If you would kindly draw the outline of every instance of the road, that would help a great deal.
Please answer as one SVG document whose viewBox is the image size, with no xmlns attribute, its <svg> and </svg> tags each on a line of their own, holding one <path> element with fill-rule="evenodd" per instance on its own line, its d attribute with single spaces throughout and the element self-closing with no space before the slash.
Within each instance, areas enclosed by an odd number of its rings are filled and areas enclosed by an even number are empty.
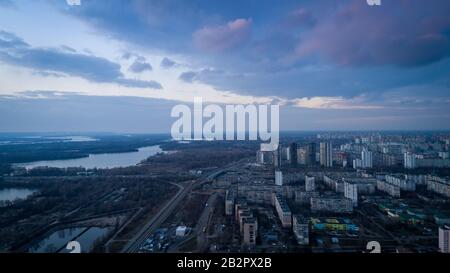
<svg viewBox="0 0 450 273">
<path fill-rule="evenodd" d="M 218 194 L 217 192 L 212 194 L 209 198 L 207 202 L 208 206 L 205 206 L 205 207 L 199 219 L 195 228 L 195 232 L 197 237 L 197 247 L 199 252 L 202 253 L 206 250 L 208 241 L 208 228 L 209 224 L 214 212 L 215 206 L 217 199 Z"/>
<path fill-rule="evenodd" d="M 148 222 L 143 226 L 140 230 L 124 247 L 121 252 L 126 253 L 130 253 L 137 252 L 143 244 L 146 239 L 169 217 L 171 213 L 176 207 L 179 203 L 190 191 L 195 182 L 196 181 L 192 181 L 186 187 L 175 183 L 180 189 L 171 200 L 169 200 L 159 212 Z"/>
<path fill-rule="evenodd" d="M 189 183 L 188 185 L 183 186 L 176 184 L 181 188 L 173 198 L 168 202 L 165 205 L 150 221 L 143 226 L 140 230 L 124 247 L 121 252 L 126 253 L 133 253 L 138 251 L 148 237 L 164 223 L 170 216 L 179 205 L 180 203 L 192 190 L 194 188 L 208 182 L 213 179 L 217 177 L 226 171 L 242 163 L 248 159 L 244 159 L 239 161 L 218 169 L 208 174 L 203 175 L 198 179 Z"/>
</svg>

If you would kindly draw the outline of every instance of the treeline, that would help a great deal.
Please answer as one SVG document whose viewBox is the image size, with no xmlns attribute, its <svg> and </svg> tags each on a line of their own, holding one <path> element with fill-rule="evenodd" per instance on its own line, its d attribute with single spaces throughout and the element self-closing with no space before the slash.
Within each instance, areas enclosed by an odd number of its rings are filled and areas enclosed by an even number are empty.
<svg viewBox="0 0 450 273">
<path fill-rule="evenodd" d="M 248 142 L 210 141 L 198 141 L 187 144 L 181 144 L 174 142 L 162 145 L 162 149 L 175 150 L 179 152 L 149 158 L 144 162 L 148 164 L 176 164 L 182 166 L 183 170 L 201 169 L 203 168 L 218 167 L 237 161 L 243 158 L 256 155 L 255 153 L 259 146 L 256 142 Z"/>
<path fill-rule="evenodd" d="M 11 164 L 0 163 L 0 176 L 8 174 L 10 174 L 13 170 L 11 166 Z"/>
<path fill-rule="evenodd" d="M 0 164 L 17 163 L 22 163 L 45 160 L 58 160 L 79 158 L 86 157 L 90 154 L 109 153 L 116 153 L 136 151 L 139 147 L 158 145 L 168 138 L 163 135 L 133 135 L 129 136 L 113 135 L 96 137 L 97 141 L 77 142 L 64 142 L 64 141 L 48 143 L 36 143 L 31 140 L 19 145 L 15 144 L 3 145 L 0 146 Z"/>
<path fill-rule="evenodd" d="M 88 217 L 99 214 L 140 207 L 156 207 L 168 199 L 177 191 L 178 187 L 158 179 L 126 177 L 76 177 L 69 179 L 58 178 L 32 179 L 23 178 L 29 186 L 40 190 L 24 201 L 16 202 L 9 206 L 0 208 L 0 251 L 15 244 L 31 235 L 35 230 L 46 226 L 53 221 L 66 221 Z"/>
<path fill-rule="evenodd" d="M 449 177 L 450 175 L 450 168 L 425 168 L 407 169 L 402 166 L 393 166 L 391 167 L 375 167 L 371 169 L 367 170 L 367 172 L 371 174 L 375 174 L 377 172 L 398 173 L 408 174 L 415 175 L 430 175 L 444 177 Z"/>
</svg>

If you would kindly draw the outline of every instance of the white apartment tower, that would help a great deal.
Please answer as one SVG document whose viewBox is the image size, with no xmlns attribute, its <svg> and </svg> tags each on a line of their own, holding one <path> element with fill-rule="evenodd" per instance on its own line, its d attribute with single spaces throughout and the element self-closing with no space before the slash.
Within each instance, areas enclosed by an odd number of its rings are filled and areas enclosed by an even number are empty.
<svg viewBox="0 0 450 273">
<path fill-rule="evenodd" d="M 373 153 L 367 149 L 365 147 L 361 153 L 362 168 L 373 168 Z"/>
<path fill-rule="evenodd" d="M 439 230 L 439 249 L 441 253 L 450 253 L 450 226 L 446 225 L 447 226 L 440 227 Z"/>
<path fill-rule="evenodd" d="M 275 173 L 275 185 L 280 186 L 284 185 L 283 184 L 283 178 L 282 171 L 280 170 L 276 170 Z"/>
<path fill-rule="evenodd" d="M 312 176 L 305 175 L 305 190 L 308 192 L 312 192 L 316 190 L 315 180 L 316 179 Z"/>
</svg>

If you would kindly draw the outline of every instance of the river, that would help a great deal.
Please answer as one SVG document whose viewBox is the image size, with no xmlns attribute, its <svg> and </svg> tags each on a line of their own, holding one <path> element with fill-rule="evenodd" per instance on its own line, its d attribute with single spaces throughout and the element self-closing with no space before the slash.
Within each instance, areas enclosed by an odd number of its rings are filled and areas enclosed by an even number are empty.
<svg viewBox="0 0 450 273">
<path fill-rule="evenodd" d="M 104 169 L 120 167 L 127 167 L 137 165 L 142 161 L 163 151 L 157 144 L 156 146 L 152 146 L 140 148 L 136 152 L 117 153 L 95 154 L 91 154 L 87 157 L 75 159 L 60 160 L 40 161 L 26 163 L 16 164 L 16 166 L 32 169 L 38 167 L 54 167 L 58 168 L 81 167 L 88 169 L 92 169 L 96 168 L 100 169 Z"/>
</svg>

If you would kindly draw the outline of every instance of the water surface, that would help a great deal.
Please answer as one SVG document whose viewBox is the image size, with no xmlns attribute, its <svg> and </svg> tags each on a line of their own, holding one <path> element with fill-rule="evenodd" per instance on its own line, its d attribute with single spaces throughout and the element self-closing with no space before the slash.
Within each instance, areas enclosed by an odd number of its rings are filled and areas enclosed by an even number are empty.
<svg viewBox="0 0 450 273">
<path fill-rule="evenodd" d="M 71 241 L 76 241 L 80 243 L 81 247 L 81 252 L 86 253 L 91 252 L 97 240 L 101 240 L 105 236 L 112 230 L 112 228 L 90 227 L 75 227 L 71 228 L 68 228 L 56 231 L 52 233 L 28 249 L 30 253 L 53 253 L 57 252 L 62 253 L 68 253 L 72 250 L 66 250 L 67 244 Z"/>
<path fill-rule="evenodd" d="M 147 147 L 139 148 L 137 152 L 116 153 L 96 154 L 92 154 L 87 157 L 76 159 L 60 160 L 40 161 L 20 164 L 16 164 L 17 166 L 24 167 L 28 169 L 32 169 L 38 167 L 54 167 L 58 168 L 81 167 L 88 169 L 93 169 L 95 168 L 102 169 L 133 166 L 150 157 L 162 152 L 161 146 L 151 146 Z"/>
<path fill-rule="evenodd" d="M 35 190 L 27 189 L 12 188 L 8 188 L 6 189 L 0 189 L 0 201 L 13 201 L 17 199 L 25 199 L 29 196 L 35 192 Z"/>
</svg>

